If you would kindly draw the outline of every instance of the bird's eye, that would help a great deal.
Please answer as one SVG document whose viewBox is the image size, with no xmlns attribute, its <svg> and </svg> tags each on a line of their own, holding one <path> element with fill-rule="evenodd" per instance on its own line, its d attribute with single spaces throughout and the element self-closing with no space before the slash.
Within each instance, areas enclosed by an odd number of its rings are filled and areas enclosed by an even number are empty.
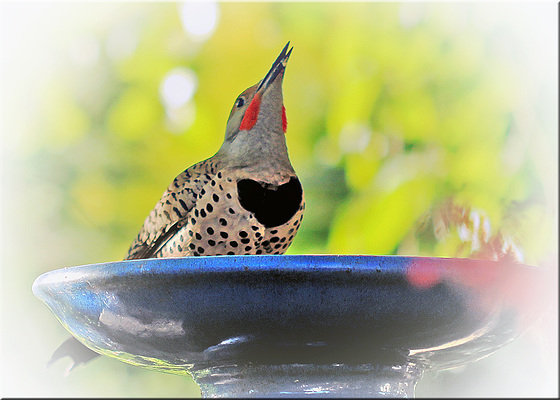
<svg viewBox="0 0 560 400">
<path fill-rule="evenodd" d="M 245 103 L 245 99 L 243 97 L 239 97 L 236 102 L 236 107 L 238 108 L 242 107 Z"/>
</svg>

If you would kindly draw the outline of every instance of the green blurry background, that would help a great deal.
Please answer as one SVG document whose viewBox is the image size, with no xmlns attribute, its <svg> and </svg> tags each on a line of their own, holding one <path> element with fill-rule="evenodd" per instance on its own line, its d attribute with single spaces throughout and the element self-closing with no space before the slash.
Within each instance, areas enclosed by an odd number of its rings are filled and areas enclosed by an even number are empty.
<svg viewBox="0 0 560 400">
<path fill-rule="evenodd" d="M 238 93 L 261 80 L 288 39 L 294 47 L 283 83 L 288 122 L 287 140 L 291 159 L 306 190 L 307 207 L 302 226 L 287 254 L 389 254 L 464 257 L 494 257 L 506 253 L 526 263 L 557 271 L 558 263 L 558 12 L 556 3 L 212 3 L 87 3 L 3 2 L 1 9 L 2 225 L 2 396 L 198 396 L 196 388 L 190 379 L 147 371 L 104 358 L 63 378 L 63 360 L 46 370 L 45 363 L 67 333 L 31 292 L 31 283 L 41 273 L 61 267 L 122 259 L 142 222 L 171 180 L 185 168 L 214 154 L 222 143 L 228 113 Z M 428 375 L 418 387 L 418 396 L 459 395 L 557 395 L 557 308 L 529 334 L 489 358 L 459 371 Z M 505 381 L 493 385 L 497 373 Z"/>
</svg>

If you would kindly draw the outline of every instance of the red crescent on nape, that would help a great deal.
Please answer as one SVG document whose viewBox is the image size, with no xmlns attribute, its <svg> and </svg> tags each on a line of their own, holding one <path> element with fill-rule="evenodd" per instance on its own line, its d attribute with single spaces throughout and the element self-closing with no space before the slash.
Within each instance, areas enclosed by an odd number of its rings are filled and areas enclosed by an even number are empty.
<svg viewBox="0 0 560 400">
<path fill-rule="evenodd" d="M 284 105 L 282 105 L 282 124 L 283 132 L 286 133 L 287 129 L 287 122 L 286 111 Z"/>
</svg>

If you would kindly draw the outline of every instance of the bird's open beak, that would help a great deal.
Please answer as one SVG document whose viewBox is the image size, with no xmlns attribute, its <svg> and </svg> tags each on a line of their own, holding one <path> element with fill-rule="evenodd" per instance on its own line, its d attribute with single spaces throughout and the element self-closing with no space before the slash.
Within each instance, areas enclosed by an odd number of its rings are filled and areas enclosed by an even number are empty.
<svg viewBox="0 0 560 400">
<path fill-rule="evenodd" d="M 275 81 L 276 77 L 285 70 L 285 66 L 292 51 L 293 47 L 288 51 L 287 50 L 289 46 L 290 42 L 288 42 L 285 46 L 280 54 L 273 64 L 271 68 L 264 78 L 260 83 L 257 89 L 258 93 L 262 88 L 266 89 L 271 83 Z"/>
</svg>

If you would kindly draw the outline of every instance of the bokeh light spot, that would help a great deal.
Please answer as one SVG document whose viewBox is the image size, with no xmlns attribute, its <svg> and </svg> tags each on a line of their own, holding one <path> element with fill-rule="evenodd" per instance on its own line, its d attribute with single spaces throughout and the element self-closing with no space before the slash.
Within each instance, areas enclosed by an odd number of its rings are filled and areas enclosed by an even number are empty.
<svg viewBox="0 0 560 400">
<path fill-rule="evenodd" d="M 181 134 L 185 132 L 193 123 L 195 119 L 196 113 L 196 108 L 194 102 L 188 102 L 183 106 L 179 108 L 175 109 L 166 109 L 166 126 L 169 131 L 174 134 Z"/>
<path fill-rule="evenodd" d="M 413 3 L 405 3 L 400 5 L 399 10 L 399 21 L 401 26 L 406 29 L 409 29 L 414 27 L 420 23 L 424 17 L 425 11 L 425 5 L 421 3 Z"/>
<path fill-rule="evenodd" d="M 372 133 L 369 126 L 363 123 L 347 123 L 342 129 L 339 136 L 339 144 L 344 153 L 360 153 L 364 151 L 368 145 L 370 141 Z"/>
<path fill-rule="evenodd" d="M 183 67 L 178 67 L 168 72 L 165 76 L 160 86 L 160 93 L 161 99 L 165 106 L 168 108 L 176 109 L 182 106 L 192 99 L 197 87 L 197 78 L 195 73 L 190 69 Z"/>
<path fill-rule="evenodd" d="M 184 2 L 180 7 L 180 19 L 185 32 L 194 38 L 205 38 L 213 32 L 216 26 L 219 12 L 217 3 L 208 1 L 209 2 Z"/>
</svg>

